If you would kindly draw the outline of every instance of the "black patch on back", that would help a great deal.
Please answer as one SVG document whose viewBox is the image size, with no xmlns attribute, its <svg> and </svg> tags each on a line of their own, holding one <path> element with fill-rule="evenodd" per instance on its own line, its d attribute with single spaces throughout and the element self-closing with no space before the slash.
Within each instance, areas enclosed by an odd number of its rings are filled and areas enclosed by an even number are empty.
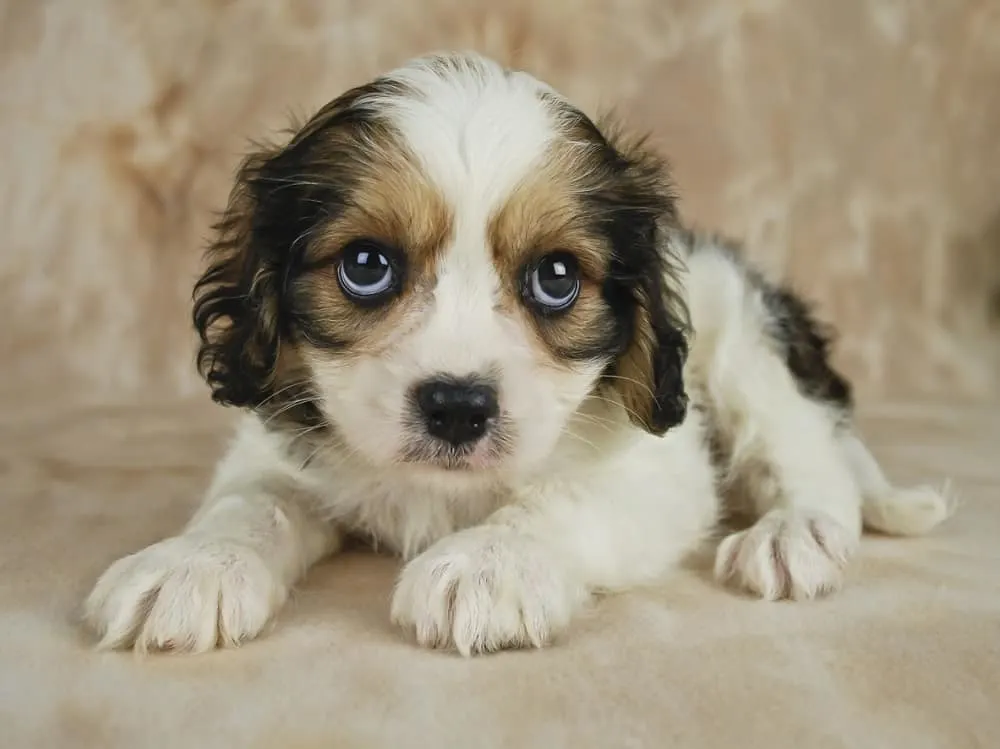
<svg viewBox="0 0 1000 749">
<path fill-rule="evenodd" d="M 819 321 L 806 301 L 790 289 L 758 280 L 761 289 L 764 303 L 769 313 L 768 331 L 781 348 L 788 368 L 795 379 L 801 392 L 811 398 L 829 403 L 846 412 L 853 408 L 853 397 L 851 385 L 830 363 L 830 351 L 833 340 L 833 329 Z"/>
<path fill-rule="evenodd" d="M 688 230 L 683 230 L 677 234 L 690 253 L 708 249 L 725 252 L 734 264 L 742 270 L 749 285 L 759 291 L 768 314 L 765 331 L 777 346 L 801 393 L 807 397 L 830 404 L 845 413 L 850 413 L 854 405 L 852 387 L 845 377 L 835 370 L 829 360 L 835 332 L 833 327 L 820 321 L 807 301 L 789 287 L 769 281 L 758 271 L 750 266 L 739 243 L 718 235 L 704 235 Z"/>
</svg>

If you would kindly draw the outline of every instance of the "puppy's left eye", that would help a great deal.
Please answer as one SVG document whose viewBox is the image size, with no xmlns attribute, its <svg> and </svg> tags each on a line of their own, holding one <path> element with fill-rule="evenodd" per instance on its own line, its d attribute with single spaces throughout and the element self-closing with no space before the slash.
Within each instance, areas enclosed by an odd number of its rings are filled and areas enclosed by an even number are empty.
<svg viewBox="0 0 1000 749">
<path fill-rule="evenodd" d="M 338 281 L 346 294 L 358 300 L 373 301 L 394 290 L 396 283 L 395 273 L 388 249 L 371 240 L 359 240 L 349 244 L 343 251 L 337 270 Z"/>
<path fill-rule="evenodd" d="M 525 291 L 526 296 L 537 306 L 547 312 L 555 312 L 567 310 L 575 302 L 580 290 L 579 267 L 572 254 L 564 252 L 557 252 L 545 256 L 531 269 L 528 275 Z"/>
</svg>

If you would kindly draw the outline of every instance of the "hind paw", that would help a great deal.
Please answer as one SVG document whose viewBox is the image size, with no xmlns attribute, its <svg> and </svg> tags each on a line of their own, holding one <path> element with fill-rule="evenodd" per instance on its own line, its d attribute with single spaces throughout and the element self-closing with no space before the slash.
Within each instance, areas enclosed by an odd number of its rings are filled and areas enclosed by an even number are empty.
<svg viewBox="0 0 1000 749">
<path fill-rule="evenodd" d="M 718 547 L 714 574 L 720 582 L 734 584 L 767 600 L 812 598 L 840 588 L 844 568 L 855 547 L 854 539 L 846 528 L 822 513 L 805 511 L 773 510 L 765 515 L 751 528 L 728 536 Z"/>
</svg>

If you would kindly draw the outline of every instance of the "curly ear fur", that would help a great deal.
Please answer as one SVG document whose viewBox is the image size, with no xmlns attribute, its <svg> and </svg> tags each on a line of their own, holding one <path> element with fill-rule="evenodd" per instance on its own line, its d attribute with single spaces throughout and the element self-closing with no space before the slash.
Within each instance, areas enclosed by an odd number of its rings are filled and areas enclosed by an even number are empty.
<svg viewBox="0 0 1000 749">
<path fill-rule="evenodd" d="M 193 323 L 201 339 L 197 360 L 199 371 L 211 387 L 214 401 L 226 405 L 254 408 L 275 394 L 278 372 L 295 363 L 281 350 L 281 343 L 293 335 L 295 310 L 287 309 L 286 285 L 297 273 L 304 254 L 304 240 L 324 217 L 329 218 L 344 199 L 362 148 L 373 126 L 352 104 L 361 97 L 390 89 L 397 84 L 380 80 L 345 92 L 320 110 L 304 125 L 293 129 L 290 140 L 282 147 L 261 146 L 241 164 L 225 213 L 215 227 L 216 237 L 208 249 L 209 266 L 194 287 Z M 322 175 L 310 173 L 321 165 Z"/>
<path fill-rule="evenodd" d="M 685 419 L 688 404 L 683 375 L 683 370 L 688 351 L 688 343 L 678 316 L 671 312 L 665 301 L 667 297 L 663 282 L 651 277 L 636 290 L 637 301 L 632 337 L 629 345 L 616 363 L 614 384 L 633 423 L 651 433 L 661 435 Z"/>
<path fill-rule="evenodd" d="M 213 400 L 224 405 L 254 408 L 275 393 L 275 381 L 282 358 L 281 341 L 289 337 L 289 312 L 285 308 L 285 286 L 301 256 L 301 241 L 315 225 L 322 207 L 333 203 L 334 186 L 311 186 L 300 174 L 308 145 L 299 136 L 282 149 L 262 149 L 247 158 L 240 167 L 224 216 L 215 226 L 216 236 L 208 251 L 209 266 L 194 287 L 193 322 L 201 340 L 197 360 L 199 370 L 212 389 Z"/>
<path fill-rule="evenodd" d="M 224 216 L 215 226 L 216 236 L 208 251 L 209 266 L 194 287 L 193 321 L 201 341 L 197 359 L 199 371 L 211 387 L 213 400 L 221 404 L 242 407 L 253 407 L 266 398 L 271 390 L 278 357 L 280 330 L 280 277 L 279 264 L 272 250 L 255 235 L 259 206 L 253 191 L 254 178 L 266 161 L 268 154 L 261 153 L 248 158 L 241 167 Z"/>
<path fill-rule="evenodd" d="M 650 433 L 661 435 L 685 419 L 688 403 L 682 371 L 688 354 L 688 312 L 680 290 L 679 258 L 675 257 L 668 235 L 678 224 L 667 164 L 644 145 L 644 140 L 629 142 L 615 132 L 604 129 L 604 135 L 616 155 L 620 177 L 614 190 L 602 199 L 614 203 L 610 228 L 614 255 L 605 292 L 609 303 L 625 310 L 626 345 L 613 364 L 606 382 L 607 386 L 616 390 L 633 423 Z"/>
</svg>

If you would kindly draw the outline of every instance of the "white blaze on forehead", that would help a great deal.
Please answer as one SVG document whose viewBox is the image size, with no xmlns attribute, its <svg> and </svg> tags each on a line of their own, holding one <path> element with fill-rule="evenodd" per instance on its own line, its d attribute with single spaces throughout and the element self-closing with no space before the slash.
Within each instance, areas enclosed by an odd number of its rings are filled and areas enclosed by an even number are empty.
<svg viewBox="0 0 1000 749">
<path fill-rule="evenodd" d="M 526 73 L 508 71 L 492 60 L 469 54 L 444 58 L 420 58 L 391 73 L 388 78 L 402 84 L 408 93 L 401 95 L 374 94 L 362 100 L 365 105 L 373 106 L 390 120 L 425 169 L 429 178 L 438 186 L 459 213 L 475 213 L 482 221 L 507 198 L 511 191 L 537 163 L 557 134 L 557 119 L 552 110 L 540 97 L 541 93 L 555 94 L 549 87 Z"/>
<path fill-rule="evenodd" d="M 475 55 L 421 58 L 387 76 L 401 85 L 403 92 L 373 93 L 358 102 L 389 121 L 419 162 L 428 179 L 438 187 L 453 210 L 453 234 L 437 269 L 434 303 L 413 343 L 421 372 L 446 372 L 456 375 L 484 374 L 524 356 L 524 347 L 517 334 L 494 308 L 500 285 L 487 237 L 488 220 L 509 198 L 516 186 L 534 169 L 559 133 L 559 120 L 551 105 L 542 100 L 542 94 L 558 95 L 529 74 L 508 71 L 495 62 Z"/>
<path fill-rule="evenodd" d="M 434 293 L 434 301 L 413 343 L 418 352 L 419 367 L 425 374 L 446 373 L 457 376 L 486 375 L 508 361 L 516 344 L 507 331 L 503 319 L 494 309 L 494 300 L 497 293 L 497 278 L 488 255 L 482 252 L 457 253 L 453 252 L 442 257 Z"/>
</svg>

